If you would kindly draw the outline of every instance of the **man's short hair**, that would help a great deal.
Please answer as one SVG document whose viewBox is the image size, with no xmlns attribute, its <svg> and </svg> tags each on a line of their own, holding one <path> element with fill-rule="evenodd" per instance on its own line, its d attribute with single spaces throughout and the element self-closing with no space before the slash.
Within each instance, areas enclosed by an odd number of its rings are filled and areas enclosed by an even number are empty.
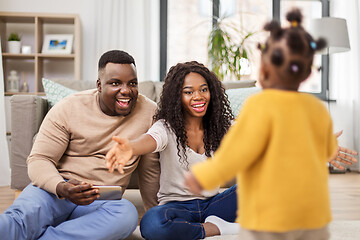
<svg viewBox="0 0 360 240">
<path fill-rule="evenodd" d="M 131 55 L 124 51 L 120 50 L 111 50 L 107 52 L 106 52 L 100 57 L 98 65 L 98 69 L 99 71 L 105 68 L 106 64 L 110 62 L 110 63 L 123 64 L 134 64 L 134 66 L 136 66 L 134 58 Z"/>
</svg>

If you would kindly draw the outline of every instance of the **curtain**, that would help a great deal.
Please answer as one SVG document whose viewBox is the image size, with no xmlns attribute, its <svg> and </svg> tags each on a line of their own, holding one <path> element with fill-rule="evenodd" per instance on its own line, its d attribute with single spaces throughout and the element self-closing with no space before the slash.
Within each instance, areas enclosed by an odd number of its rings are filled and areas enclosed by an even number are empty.
<svg viewBox="0 0 360 240">
<path fill-rule="evenodd" d="M 349 0 L 345 1 L 339 0 L 330 1 L 330 16 L 346 19 L 348 27 L 349 37 L 351 50 L 347 52 L 330 55 L 330 85 L 332 97 L 336 99 L 336 103 L 331 105 L 330 111 L 333 117 L 335 129 L 336 130 L 344 129 L 343 135 L 339 138 L 339 145 L 353 149 L 360 152 L 360 66 L 360 50 L 359 46 L 360 38 L 360 20 L 359 16 L 360 12 L 359 0 Z M 352 170 L 360 171 L 358 163 L 351 167 Z"/>
<path fill-rule="evenodd" d="M 4 76 L 3 71 L 2 56 L 0 59 L 0 114 L 0 186 L 5 186 L 10 185 L 10 176 L 9 155 L 8 146 L 6 136 L 6 132 L 5 105 L 4 84 Z M 2 52 L 1 49 L 1 41 L 0 44 L 0 52 Z"/>
<path fill-rule="evenodd" d="M 96 1 L 95 4 L 95 53 L 98 58 L 105 52 L 109 50 L 116 49 L 124 50 L 134 57 L 136 63 L 139 82 L 148 80 L 159 81 L 159 10 L 159 1 L 137 0 L 125 0 L 121 1 L 115 0 L 108 0 L 104 1 Z"/>
</svg>

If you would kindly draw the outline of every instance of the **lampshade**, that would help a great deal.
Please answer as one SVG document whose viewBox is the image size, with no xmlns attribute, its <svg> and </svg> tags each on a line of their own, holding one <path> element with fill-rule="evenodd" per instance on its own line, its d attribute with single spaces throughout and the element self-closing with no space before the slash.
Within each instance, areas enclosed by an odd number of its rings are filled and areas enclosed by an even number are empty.
<svg viewBox="0 0 360 240">
<path fill-rule="evenodd" d="M 310 27 L 309 31 L 315 40 L 319 38 L 319 37 L 323 37 L 327 42 L 327 46 L 328 47 L 318 53 L 325 54 L 329 54 L 343 52 L 350 50 L 350 46 L 348 34 L 347 24 L 345 19 L 330 17 L 324 17 L 317 19 L 312 19 L 310 22 Z"/>
</svg>

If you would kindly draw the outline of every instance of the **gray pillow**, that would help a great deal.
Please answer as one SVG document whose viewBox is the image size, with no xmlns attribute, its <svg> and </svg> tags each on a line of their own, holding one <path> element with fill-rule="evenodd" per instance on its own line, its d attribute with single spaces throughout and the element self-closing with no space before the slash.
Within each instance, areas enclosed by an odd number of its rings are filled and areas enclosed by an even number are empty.
<svg viewBox="0 0 360 240">
<path fill-rule="evenodd" d="M 235 117 L 236 116 L 239 114 L 239 113 L 246 99 L 250 96 L 261 91 L 261 88 L 257 87 L 247 87 L 249 88 L 244 88 L 228 89 L 225 91 L 228 96 L 229 102 L 230 102 L 230 106 Z"/>
</svg>

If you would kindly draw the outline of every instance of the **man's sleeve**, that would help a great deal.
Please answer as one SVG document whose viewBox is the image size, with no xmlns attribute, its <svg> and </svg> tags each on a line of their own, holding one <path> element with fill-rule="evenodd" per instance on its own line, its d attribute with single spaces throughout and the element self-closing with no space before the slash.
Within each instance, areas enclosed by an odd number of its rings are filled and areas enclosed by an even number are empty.
<svg viewBox="0 0 360 240">
<path fill-rule="evenodd" d="M 63 155 L 69 143 L 69 133 L 66 126 L 64 116 L 65 112 L 61 106 L 63 103 L 58 103 L 49 111 L 41 125 L 40 129 L 35 141 L 31 152 L 27 160 L 29 177 L 33 184 L 43 189 L 56 195 L 56 187 L 58 183 L 64 181 L 64 180 L 57 170 L 56 165 Z"/>
<path fill-rule="evenodd" d="M 145 210 L 146 211 L 153 207 L 158 205 L 157 194 L 159 190 L 160 173 L 159 154 L 157 153 L 152 153 L 141 156 L 138 166 L 139 186 L 140 192 L 142 197 Z"/>
</svg>

